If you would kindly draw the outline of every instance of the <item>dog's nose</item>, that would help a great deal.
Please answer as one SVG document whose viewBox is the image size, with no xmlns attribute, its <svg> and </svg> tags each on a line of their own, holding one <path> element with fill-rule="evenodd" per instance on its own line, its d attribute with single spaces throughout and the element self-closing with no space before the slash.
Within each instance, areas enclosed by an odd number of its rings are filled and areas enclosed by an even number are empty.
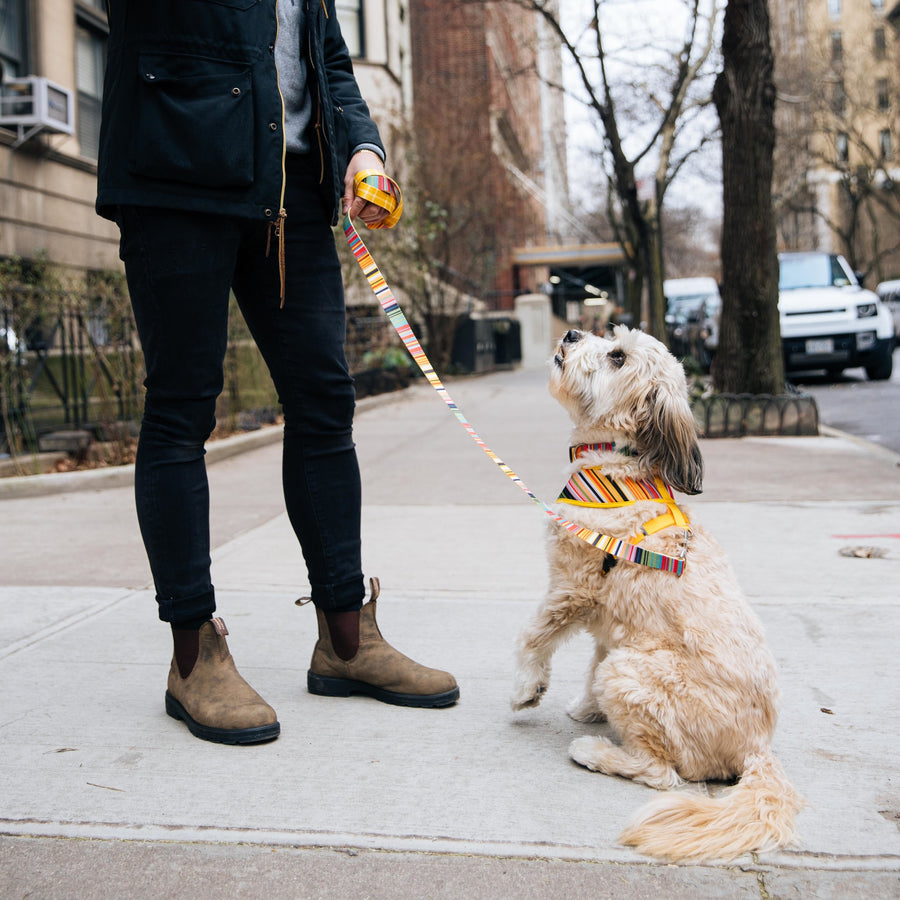
<svg viewBox="0 0 900 900">
<path fill-rule="evenodd" d="M 568 331 L 563 338 L 563 343 L 575 343 L 581 340 L 583 336 L 582 332 L 574 329 Z"/>
</svg>

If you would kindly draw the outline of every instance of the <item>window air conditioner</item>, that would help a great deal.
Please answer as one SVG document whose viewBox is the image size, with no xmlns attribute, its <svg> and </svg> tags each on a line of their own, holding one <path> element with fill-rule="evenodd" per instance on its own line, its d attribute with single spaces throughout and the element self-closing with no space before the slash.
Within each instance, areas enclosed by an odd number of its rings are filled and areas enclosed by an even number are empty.
<svg viewBox="0 0 900 900">
<path fill-rule="evenodd" d="M 73 92 L 42 77 L 30 76 L 21 78 L 7 78 L 0 85 L 0 126 L 17 130 L 19 135 L 16 146 L 20 145 L 41 130 L 70 135 L 74 133 L 74 109 Z"/>
</svg>

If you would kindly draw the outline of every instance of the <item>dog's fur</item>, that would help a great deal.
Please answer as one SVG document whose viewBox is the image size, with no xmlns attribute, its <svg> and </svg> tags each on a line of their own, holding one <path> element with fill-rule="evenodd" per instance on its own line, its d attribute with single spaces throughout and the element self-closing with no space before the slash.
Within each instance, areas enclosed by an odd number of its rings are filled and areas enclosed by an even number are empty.
<svg viewBox="0 0 900 900">
<path fill-rule="evenodd" d="M 777 686 L 774 660 L 766 646 L 761 624 L 746 602 L 720 546 L 694 520 L 682 577 L 623 560 L 604 573 L 605 554 L 553 523 L 549 535 L 550 590 L 535 618 L 519 637 L 518 669 L 512 709 L 537 706 L 548 686 L 551 657 L 558 646 L 578 628 L 588 631 L 597 641 L 584 695 L 569 706 L 569 715 L 582 723 L 608 720 L 622 744 L 589 735 L 571 742 L 570 757 L 589 769 L 642 782 L 657 789 L 672 789 L 684 781 L 741 780 L 719 798 L 681 791 L 658 799 L 636 815 L 619 840 L 648 855 L 669 859 L 730 859 L 750 850 L 765 851 L 789 843 L 800 801 L 769 748 L 776 723 Z M 693 495 L 701 491 L 703 467 L 682 367 L 661 343 L 644 333 L 618 326 L 608 338 L 571 330 L 561 340 L 554 358 L 549 388 L 573 419 L 572 444 L 611 442 L 632 452 L 594 452 L 572 464 L 569 473 L 581 466 L 599 466 L 611 478 L 662 478 L 676 490 Z M 630 540 L 643 523 L 666 511 L 662 504 L 648 501 L 618 508 L 587 508 L 559 503 L 557 511 L 566 518 L 592 530 Z M 685 529 L 670 526 L 640 542 L 642 547 L 676 557 L 685 543 Z"/>
</svg>

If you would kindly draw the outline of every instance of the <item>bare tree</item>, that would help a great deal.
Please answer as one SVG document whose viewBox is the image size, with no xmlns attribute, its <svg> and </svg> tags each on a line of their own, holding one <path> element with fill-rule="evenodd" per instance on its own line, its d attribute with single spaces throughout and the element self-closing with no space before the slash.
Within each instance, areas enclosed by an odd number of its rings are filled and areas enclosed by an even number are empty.
<svg viewBox="0 0 900 900">
<path fill-rule="evenodd" d="M 707 131 L 690 135 L 689 122 L 710 100 L 703 79 L 715 48 L 717 3 L 705 4 L 698 0 L 685 0 L 685 31 L 679 44 L 672 50 L 656 85 L 650 75 L 659 75 L 658 64 L 631 65 L 631 79 L 618 80 L 615 63 L 606 46 L 603 17 L 615 6 L 602 0 L 590 0 L 588 21 L 565 27 L 554 0 L 504 0 L 542 15 L 574 67 L 579 85 L 579 99 L 596 118 L 603 136 L 605 167 L 610 189 L 607 213 L 632 267 L 628 303 L 633 322 L 643 320 L 641 302 L 644 286 L 647 291 L 647 328 L 656 337 L 664 338 L 663 253 L 662 213 L 667 190 L 690 157 L 712 137 Z M 631 52 L 639 61 L 640 22 L 633 21 Z M 641 186 L 640 171 L 651 173 Z"/>
<path fill-rule="evenodd" d="M 774 113 L 775 109 L 774 61 L 771 46 L 767 0 L 729 0 L 725 14 L 722 44 L 723 68 L 715 82 L 714 99 L 721 123 L 723 168 L 722 307 L 719 344 L 711 371 L 718 391 L 779 394 L 785 389 L 778 309 L 778 265 L 772 195 L 773 156 L 775 141 Z"/>
<path fill-rule="evenodd" d="M 721 216 L 712 217 L 704 208 L 689 204 L 677 205 L 670 203 L 663 212 L 665 273 L 667 278 L 673 278 L 706 275 L 718 278 L 720 266 Z"/>
<path fill-rule="evenodd" d="M 420 115 L 416 129 L 405 128 L 402 137 L 394 142 L 407 148 L 404 159 L 394 166 L 403 189 L 404 211 L 400 226 L 386 235 L 375 230 L 362 235 L 385 272 L 390 272 L 390 282 L 432 362 L 439 370 L 446 370 L 451 361 L 457 326 L 490 291 L 496 272 L 496 229 L 497 207 L 493 204 L 487 166 L 472 153 L 437 153 L 432 149 L 427 159 L 421 153 L 418 135 L 425 133 L 429 147 L 442 147 L 446 136 L 440 131 L 440 124 Z M 464 195 L 458 185 L 466 185 Z"/>
</svg>

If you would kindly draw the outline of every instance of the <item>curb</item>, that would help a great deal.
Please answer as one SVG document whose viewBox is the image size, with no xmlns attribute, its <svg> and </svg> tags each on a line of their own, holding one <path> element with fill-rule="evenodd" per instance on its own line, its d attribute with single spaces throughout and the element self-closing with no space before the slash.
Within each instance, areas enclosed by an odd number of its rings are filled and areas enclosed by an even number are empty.
<svg viewBox="0 0 900 900">
<path fill-rule="evenodd" d="M 869 452 L 882 457 L 888 460 L 892 460 L 900 467 L 900 453 L 886 447 L 880 445 L 868 440 L 830 426 L 819 424 L 819 432 L 821 436 L 844 439 L 855 444 L 861 448 Z"/>
</svg>

